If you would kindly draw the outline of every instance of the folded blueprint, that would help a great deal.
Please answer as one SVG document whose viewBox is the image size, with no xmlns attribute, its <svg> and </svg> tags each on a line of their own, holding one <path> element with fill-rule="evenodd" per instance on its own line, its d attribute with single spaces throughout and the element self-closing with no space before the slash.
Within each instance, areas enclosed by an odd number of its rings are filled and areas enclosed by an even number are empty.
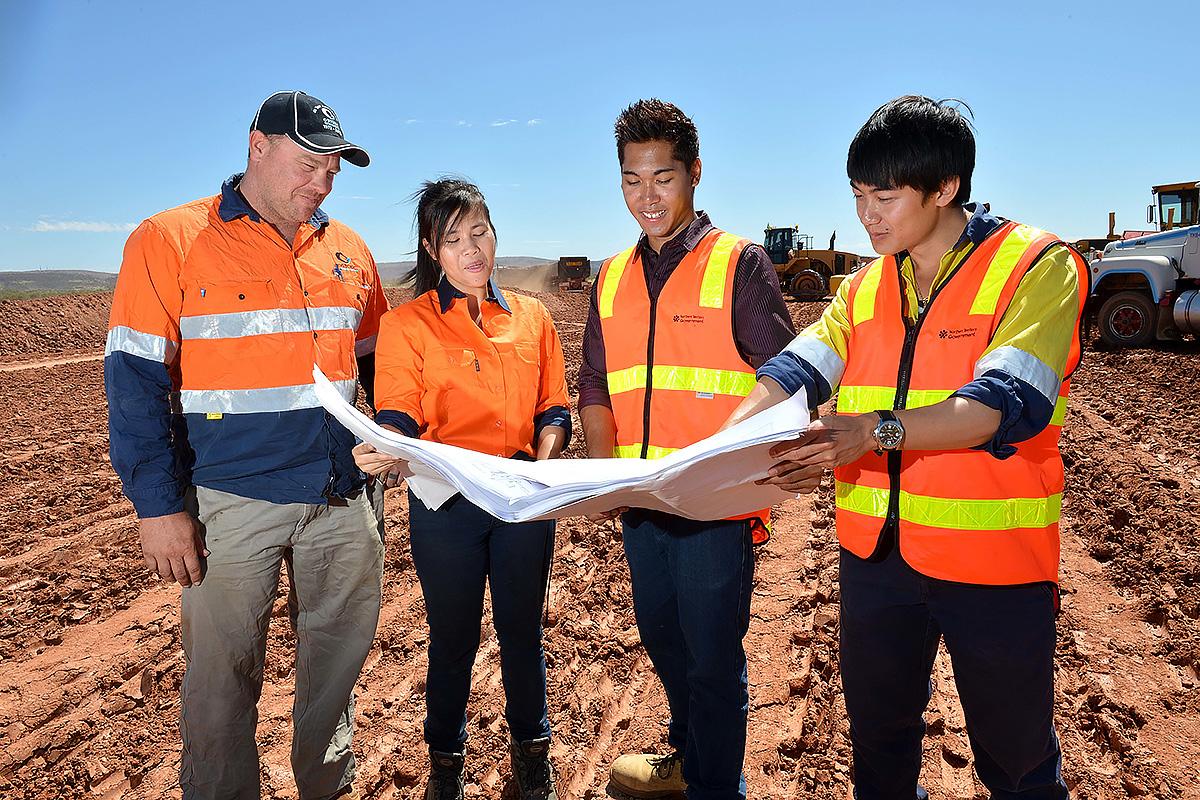
<svg viewBox="0 0 1200 800">
<path fill-rule="evenodd" d="M 602 513 L 618 507 L 650 508 L 697 520 L 723 519 L 769 507 L 793 496 L 777 487 L 754 484 L 776 462 L 767 454 L 772 444 L 798 436 L 810 423 L 807 400 L 803 390 L 786 401 L 740 423 L 660 459 L 569 459 L 529 462 L 488 455 L 445 444 L 407 437 L 381 428 L 346 401 L 318 368 L 314 367 L 315 392 L 322 405 L 352 433 L 381 452 L 406 460 L 413 475 L 407 480 L 415 495 L 434 510 L 457 492 L 499 519 L 515 522 Z"/>
</svg>

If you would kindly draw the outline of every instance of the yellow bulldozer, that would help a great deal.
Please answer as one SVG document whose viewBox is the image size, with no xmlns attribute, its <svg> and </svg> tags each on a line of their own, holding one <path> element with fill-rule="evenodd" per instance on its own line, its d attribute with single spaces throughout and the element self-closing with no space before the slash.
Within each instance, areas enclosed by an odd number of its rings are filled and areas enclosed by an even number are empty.
<svg viewBox="0 0 1200 800">
<path fill-rule="evenodd" d="M 774 227 L 768 224 L 764 232 L 764 247 L 774 265 L 783 293 L 797 300 L 822 300 L 835 291 L 842 280 L 865 263 L 864 259 L 856 254 L 835 249 L 836 232 L 831 236 L 828 249 L 813 249 L 812 235 L 800 233 L 799 226 L 785 227 Z"/>
</svg>

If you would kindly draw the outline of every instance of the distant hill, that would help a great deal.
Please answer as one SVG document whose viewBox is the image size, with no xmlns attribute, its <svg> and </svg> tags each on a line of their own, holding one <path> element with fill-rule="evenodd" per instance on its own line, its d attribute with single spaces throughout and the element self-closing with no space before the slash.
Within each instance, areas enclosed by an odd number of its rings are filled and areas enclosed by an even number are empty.
<svg viewBox="0 0 1200 800">
<path fill-rule="evenodd" d="M 0 271 L 0 295 L 22 295 L 76 293 L 111 291 L 116 286 L 116 273 L 82 270 L 31 270 L 29 271 Z"/>
<path fill-rule="evenodd" d="M 504 273 L 509 270 L 523 270 L 538 267 L 544 267 L 557 264 L 556 260 L 525 256 L 511 256 L 509 257 L 497 257 L 496 262 L 498 280 L 504 277 Z M 382 262 L 377 264 L 382 282 L 386 285 L 394 285 L 398 283 L 415 268 L 416 261 L 403 261 L 401 262 Z"/>
</svg>

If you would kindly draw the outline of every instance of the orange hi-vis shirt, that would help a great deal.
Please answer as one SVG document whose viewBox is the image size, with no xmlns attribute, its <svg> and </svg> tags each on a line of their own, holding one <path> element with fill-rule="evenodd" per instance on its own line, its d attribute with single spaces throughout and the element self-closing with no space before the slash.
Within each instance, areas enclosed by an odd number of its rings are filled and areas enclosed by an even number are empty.
<svg viewBox="0 0 1200 800">
<path fill-rule="evenodd" d="M 182 494 L 188 483 L 278 503 L 321 503 L 357 490 L 364 480 L 352 461 L 353 436 L 324 412 L 313 390 L 312 365 L 317 364 L 349 401 L 357 392 L 357 358 L 373 352 L 379 319 L 388 308 L 373 258 L 359 235 L 318 210 L 289 243 L 236 192 L 236 176 L 226 181 L 221 194 L 157 214 L 141 224 L 128 239 L 115 291 L 106 348 L 105 372 L 110 412 L 110 448 L 113 464 L 140 516 L 158 516 L 182 509 Z"/>
<path fill-rule="evenodd" d="M 561 343 L 549 313 L 538 299 L 511 292 L 505 294 L 492 282 L 489 300 L 481 303 L 482 329 L 472 320 L 466 299 L 443 279 L 442 285 L 387 313 L 381 321 L 376 353 L 375 398 L 378 422 L 406 428 L 406 415 L 420 438 L 502 457 L 536 456 L 536 431 L 545 424 L 557 424 L 571 431 Z"/>
</svg>

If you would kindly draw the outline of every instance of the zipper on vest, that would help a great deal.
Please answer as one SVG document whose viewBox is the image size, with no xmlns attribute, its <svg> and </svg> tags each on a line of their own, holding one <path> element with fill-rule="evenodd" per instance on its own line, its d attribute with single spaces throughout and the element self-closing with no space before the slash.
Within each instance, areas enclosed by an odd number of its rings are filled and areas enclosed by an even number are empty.
<svg viewBox="0 0 1200 800">
<path fill-rule="evenodd" d="M 906 333 L 899 365 L 893 410 L 904 410 L 910 385 L 915 351 L 921 328 L 937 298 L 973 256 L 981 242 L 973 245 L 943 282 L 933 289 L 924 308 L 919 310 L 916 321 L 910 324 L 906 314 L 901 311 Z M 892 530 L 898 540 L 900 477 L 902 462 L 901 450 L 888 452 L 889 494 L 889 503 L 883 531 Z M 901 298 L 907 297 L 901 273 L 901 259 L 895 256 L 896 272 Z M 989 239 L 1004 225 L 1000 225 L 982 241 Z"/>
<path fill-rule="evenodd" d="M 640 458 L 647 459 L 650 439 L 652 393 L 653 385 L 654 349 L 658 297 L 651 297 L 650 301 L 649 320 L 649 330 L 647 342 L 646 371 L 646 380 L 644 396 L 643 421 L 643 431 Z"/>
</svg>

